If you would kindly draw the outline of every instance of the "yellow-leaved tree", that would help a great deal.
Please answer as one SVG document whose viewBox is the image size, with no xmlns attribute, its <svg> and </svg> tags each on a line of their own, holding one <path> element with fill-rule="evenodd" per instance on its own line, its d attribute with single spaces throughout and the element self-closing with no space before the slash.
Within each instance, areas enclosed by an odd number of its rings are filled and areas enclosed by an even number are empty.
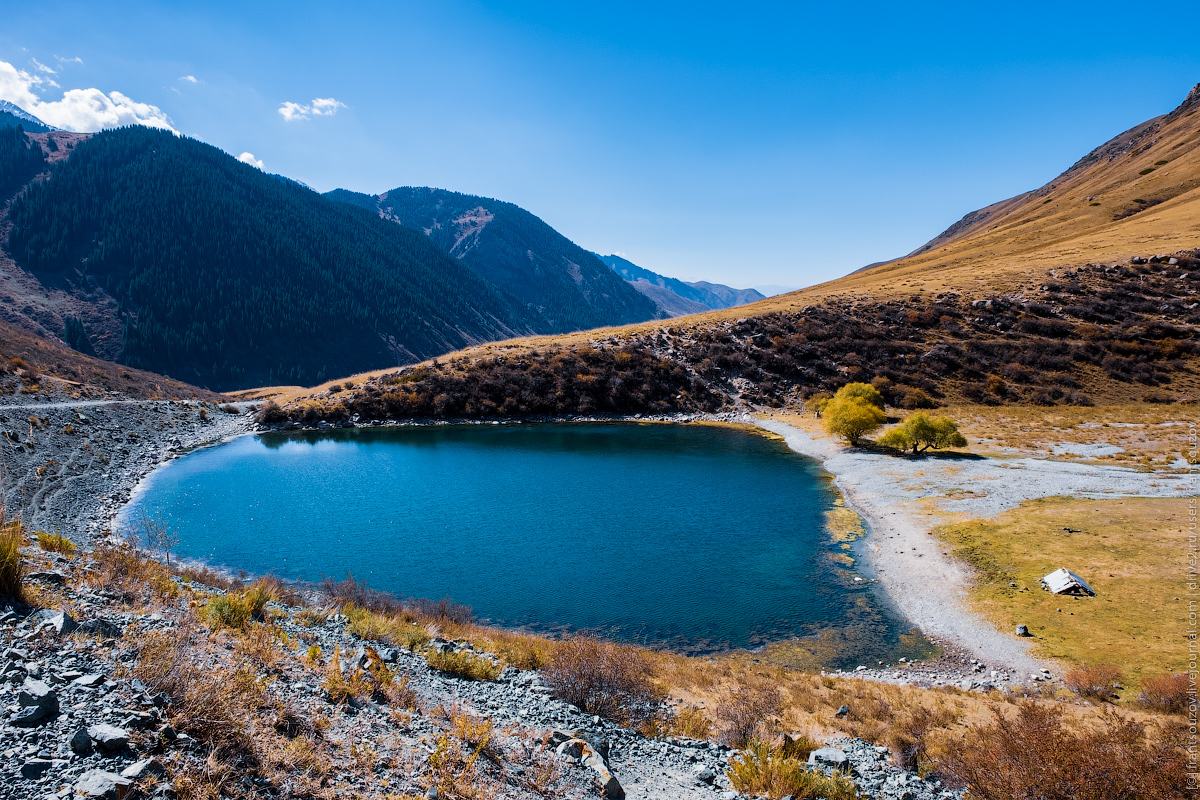
<svg viewBox="0 0 1200 800">
<path fill-rule="evenodd" d="M 883 397 L 872 385 L 864 383 L 851 383 L 842 387 L 824 406 L 821 412 L 827 430 L 833 435 L 843 437 L 852 445 L 857 445 L 862 437 L 882 426 L 886 419 L 883 409 Z"/>
<path fill-rule="evenodd" d="M 930 417 L 923 413 L 918 413 L 910 416 L 901 424 L 885 432 L 878 440 L 879 445 L 898 449 L 902 451 L 911 449 L 913 453 L 923 452 L 928 449 L 955 448 L 966 447 L 968 443 L 965 437 L 958 431 L 957 424 L 950 418 L 943 416 Z"/>
</svg>

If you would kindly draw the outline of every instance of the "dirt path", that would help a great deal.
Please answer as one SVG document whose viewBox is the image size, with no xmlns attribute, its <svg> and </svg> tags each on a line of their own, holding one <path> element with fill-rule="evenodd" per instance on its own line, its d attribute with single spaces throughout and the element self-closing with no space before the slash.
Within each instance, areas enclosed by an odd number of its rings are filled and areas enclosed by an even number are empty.
<svg viewBox="0 0 1200 800">
<path fill-rule="evenodd" d="M 967 591 L 973 582 L 969 567 L 945 554 L 930 530 L 943 521 L 937 511 L 964 513 L 973 517 L 991 517 L 1030 499 L 1062 495 L 1091 498 L 1140 497 L 1181 497 L 1200 493 L 1200 474 L 1166 474 L 1031 458 L 1012 459 L 927 457 L 903 458 L 842 446 L 831 439 L 819 438 L 784 422 L 772 419 L 755 419 L 758 426 L 781 436 L 793 451 L 821 460 L 850 505 L 868 522 L 869 534 L 860 544 L 860 569 L 869 577 L 875 577 L 899 610 L 931 639 L 952 642 L 993 668 L 1004 668 L 1022 677 L 1048 666 L 1029 655 L 1029 643 L 996 628 L 967 607 Z"/>
</svg>

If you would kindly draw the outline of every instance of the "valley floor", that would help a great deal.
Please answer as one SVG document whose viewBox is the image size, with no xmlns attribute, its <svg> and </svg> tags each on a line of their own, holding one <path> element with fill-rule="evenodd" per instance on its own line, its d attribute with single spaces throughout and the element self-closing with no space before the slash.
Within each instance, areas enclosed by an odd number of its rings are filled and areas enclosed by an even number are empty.
<svg viewBox="0 0 1200 800">
<path fill-rule="evenodd" d="M 1061 496 L 1102 500 L 1139 497 L 1186 504 L 1187 498 L 1200 494 L 1200 471 L 1181 469 L 1144 471 L 1123 467 L 1022 456 L 986 457 L 955 453 L 902 457 L 869 448 L 848 448 L 817 432 L 814 420 L 783 415 L 757 419 L 758 426 L 782 437 L 793 451 L 821 460 L 852 507 L 866 520 L 871 532 L 859 542 L 860 572 L 875 579 L 900 612 L 934 641 L 952 643 L 996 671 L 1010 674 L 1017 684 L 1048 667 L 1031 653 L 1033 642 L 998 629 L 969 606 L 968 592 L 976 581 L 970 566 L 950 555 L 945 542 L 934 534 L 937 527 L 952 521 L 995 517 L 1030 500 Z M 1071 527 L 1072 518 L 1063 518 L 1063 527 Z"/>
</svg>

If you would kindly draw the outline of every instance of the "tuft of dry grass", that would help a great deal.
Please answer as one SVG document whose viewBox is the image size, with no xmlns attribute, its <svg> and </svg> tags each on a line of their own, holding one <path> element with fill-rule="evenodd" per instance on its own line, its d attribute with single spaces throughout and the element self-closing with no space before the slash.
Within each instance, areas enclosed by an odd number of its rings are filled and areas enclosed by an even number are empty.
<svg viewBox="0 0 1200 800">
<path fill-rule="evenodd" d="M 142 603 L 167 600 L 179 596 L 180 589 L 171 579 L 170 571 L 160 563 L 146 558 L 129 542 L 114 543 L 106 542 L 96 546 L 91 552 L 92 568 L 86 574 L 85 581 L 88 585 L 111 592 L 126 603 Z"/>
<path fill-rule="evenodd" d="M 778 715 L 782 708 L 782 696 L 778 687 L 765 681 L 729 689 L 717 707 L 717 717 L 721 725 L 720 742 L 735 748 L 744 747 L 757 736 L 766 732 L 766 726 L 770 724 L 770 719 Z"/>
<path fill-rule="evenodd" d="M 239 593 L 228 592 L 210 599 L 205 608 L 205 618 L 213 625 L 218 627 L 222 626 L 237 630 L 245 630 L 252 621 L 264 620 L 266 604 L 273 599 L 269 591 L 270 585 L 260 581 L 253 584 L 244 591 Z"/>
<path fill-rule="evenodd" d="M 798 799 L 821 798 L 828 800 L 852 800 L 858 796 L 852 780 L 841 776 L 828 776 L 818 771 L 810 771 L 804 761 L 775 750 L 762 741 L 751 741 L 746 750 L 731 760 L 727 775 L 734 788 L 743 795 L 766 797 L 775 800 L 788 796 Z"/>
<path fill-rule="evenodd" d="M 495 681 L 503 670 L 501 666 L 489 659 L 467 651 L 437 650 L 431 649 L 425 652 L 426 663 L 435 670 L 456 677 L 474 681 Z"/>
<path fill-rule="evenodd" d="M 15 520 L 5 522 L 2 509 L 0 511 L 0 597 L 19 603 L 24 601 L 24 566 L 20 552 L 25 540 L 24 528 L 20 522 Z"/>
<path fill-rule="evenodd" d="M 77 547 L 75 543 L 58 533 L 53 534 L 43 531 L 38 531 L 36 534 L 38 545 L 43 551 L 59 553 L 71 558 L 75 554 Z"/>
</svg>

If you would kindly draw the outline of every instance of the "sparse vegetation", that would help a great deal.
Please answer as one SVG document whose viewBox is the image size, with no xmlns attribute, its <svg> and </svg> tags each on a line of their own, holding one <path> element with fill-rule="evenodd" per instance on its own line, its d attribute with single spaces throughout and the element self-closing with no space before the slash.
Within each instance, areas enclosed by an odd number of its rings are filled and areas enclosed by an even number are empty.
<svg viewBox="0 0 1200 800">
<path fill-rule="evenodd" d="M 1138 697 L 1138 705 L 1161 713 L 1180 714 L 1186 713 L 1192 690 L 1196 688 L 1190 676 L 1186 672 L 1177 674 L 1145 677 L 1141 680 L 1141 692 Z"/>
<path fill-rule="evenodd" d="M 75 554 L 77 547 L 74 542 L 57 532 L 52 534 L 44 531 L 38 531 L 36 534 L 38 545 L 42 550 L 49 552 L 55 552 L 70 557 Z"/>
<path fill-rule="evenodd" d="M 788 796 L 795 798 L 824 798 L 828 800 L 852 800 L 858 796 L 854 785 L 848 778 L 840 776 L 828 776 L 818 771 L 810 771 L 802 760 L 772 750 L 769 745 L 761 741 L 754 741 L 749 744 L 746 750 L 731 760 L 727 776 L 735 789 L 744 795 L 763 796 L 775 800 Z"/>
<path fill-rule="evenodd" d="M 23 525 L 17 520 L 6 520 L 4 513 L 0 509 L 0 597 L 17 602 L 24 602 L 24 568 L 21 549 L 26 540 Z"/>
<path fill-rule="evenodd" d="M 1063 677 L 1064 684 L 1070 689 L 1085 698 L 1100 700 L 1107 700 L 1116 696 L 1116 687 L 1122 676 L 1122 670 L 1114 664 L 1089 664 L 1075 667 L 1069 670 Z"/>
<path fill-rule="evenodd" d="M 425 654 L 426 663 L 432 668 L 449 675 L 474 681 L 495 681 L 502 671 L 501 665 L 486 657 L 467 651 L 428 649 Z"/>
<path fill-rule="evenodd" d="M 754 738 L 769 733 L 766 729 L 772 718 L 778 715 L 782 708 L 782 697 L 778 687 L 770 683 L 759 682 L 731 689 L 725 693 L 717 708 L 717 718 L 721 725 L 719 739 L 722 743 L 735 748 L 746 747 Z"/>
</svg>

